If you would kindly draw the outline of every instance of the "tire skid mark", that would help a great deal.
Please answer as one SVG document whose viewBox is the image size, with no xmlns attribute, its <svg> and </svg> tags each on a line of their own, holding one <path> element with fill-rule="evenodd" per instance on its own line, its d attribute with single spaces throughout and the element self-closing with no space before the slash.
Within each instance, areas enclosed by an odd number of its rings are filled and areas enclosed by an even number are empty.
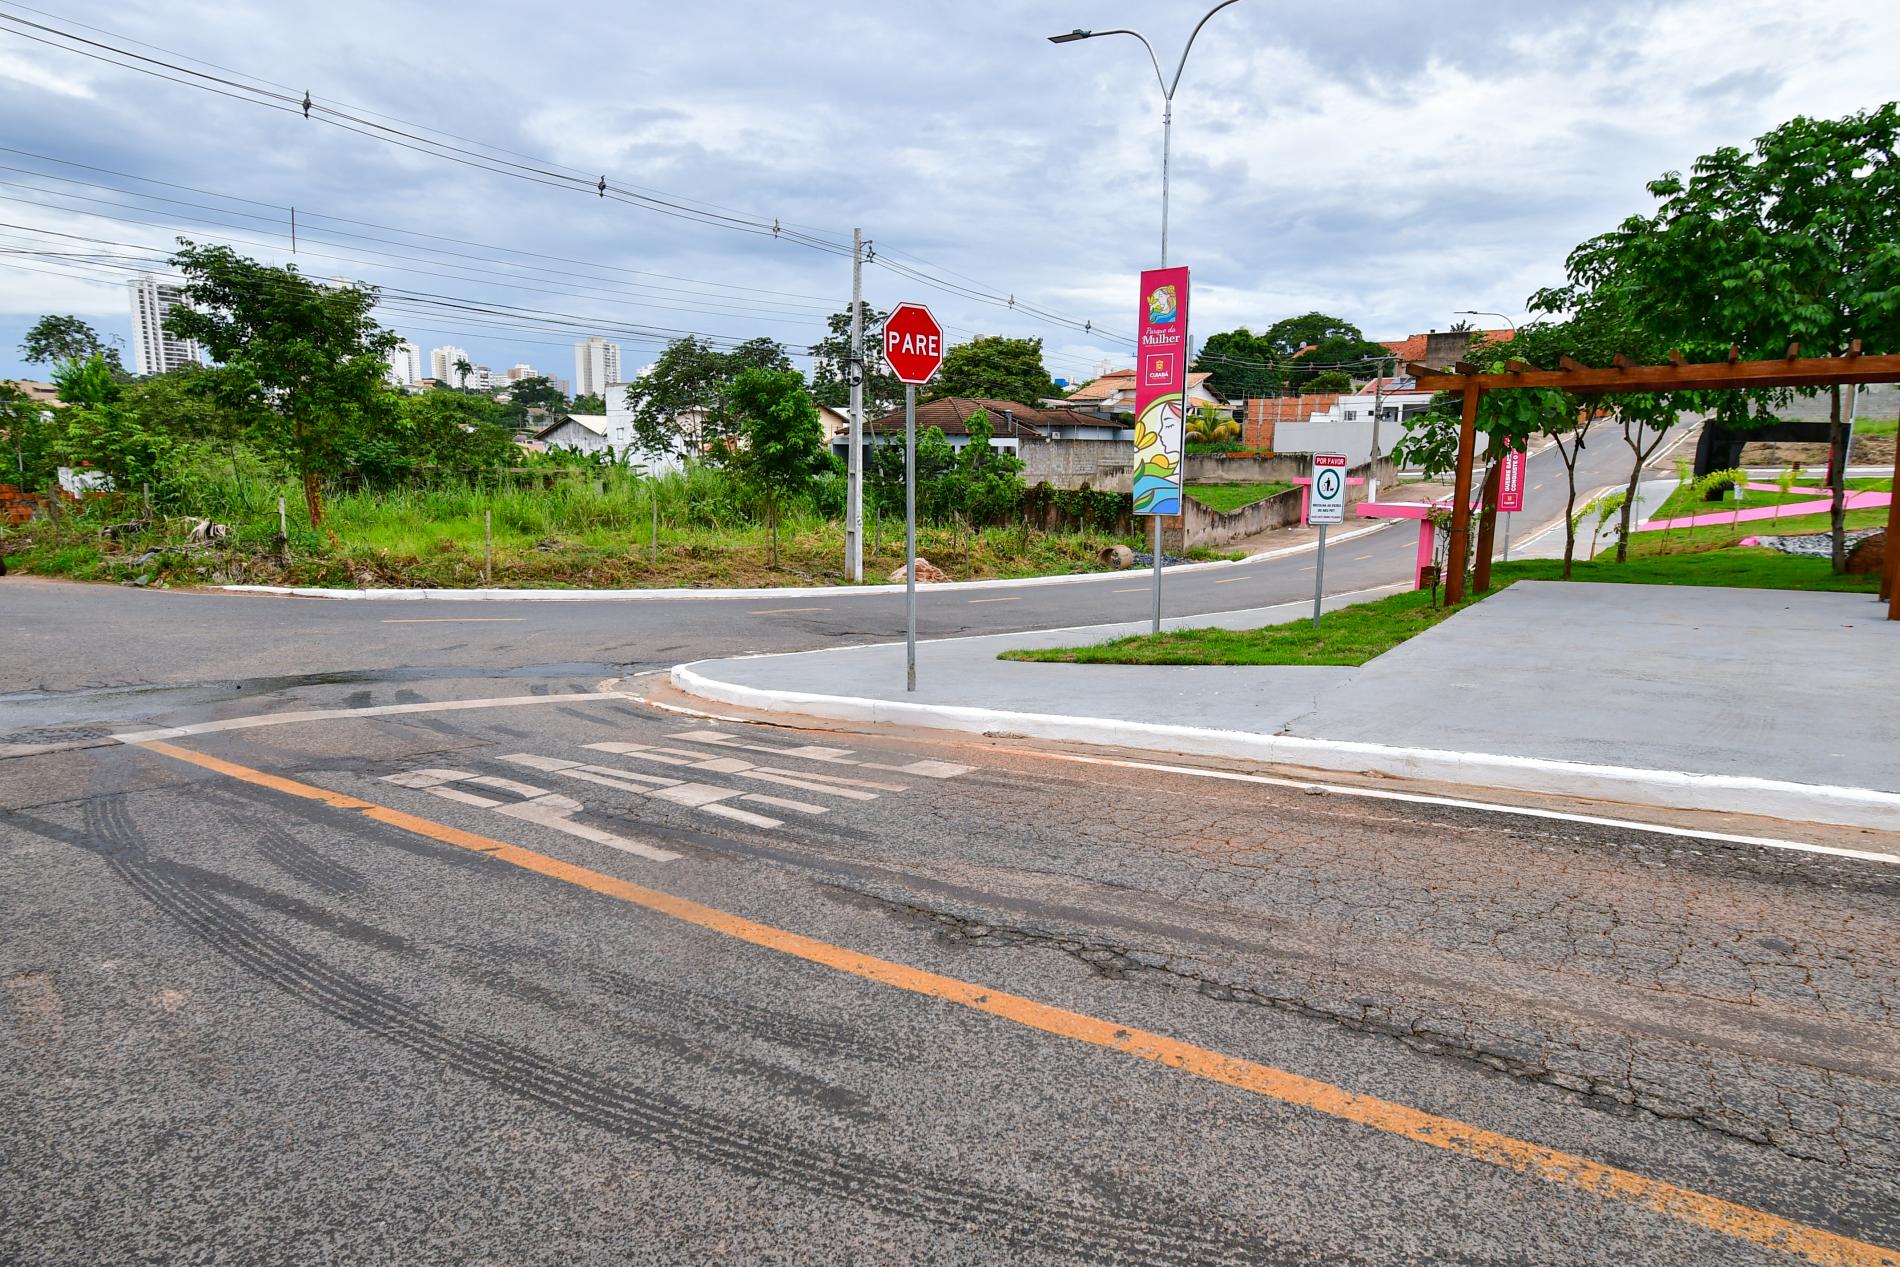
<svg viewBox="0 0 1900 1267">
<path fill-rule="evenodd" d="M 258 831 L 257 850 L 264 859 L 286 875 L 334 896 L 345 897 L 362 894 L 368 886 L 363 875 L 347 865 L 328 858 L 312 846 L 268 820 L 258 820 L 251 825 Z"/>
<path fill-rule="evenodd" d="M 884 1063 L 894 1058 L 910 1058 L 919 1050 L 911 1043 L 881 1035 L 872 1042 L 856 1028 L 755 1006 L 679 986 L 660 983 L 633 974 L 595 965 L 583 970 L 600 989 L 650 1015 L 708 1025 L 823 1056 Z"/>
<path fill-rule="evenodd" d="M 979 1231 L 1009 1244 L 1048 1250 L 1069 1259 L 1104 1263 L 1247 1264 L 1268 1261 L 1274 1246 L 1212 1228 L 1197 1214 L 1143 1216 L 967 1183 L 925 1170 L 908 1169 L 820 1144 L 805 1146 L 776 1131 L 704 1110 L 642 1088 L 623 1085 L 502 1040 L 451 1028 L 431 1018 L 415 1004 L 335 970 L 185 880 L 190 873 L 152 860 L 119 797 L 92 801 L 87 808 L 88 844 L 127 885 L 215 952 L 298 1001 L 348 1025 L 505 1092 L 588 1125 L 753 1178 L 960 1231 Z"/>
</svg>

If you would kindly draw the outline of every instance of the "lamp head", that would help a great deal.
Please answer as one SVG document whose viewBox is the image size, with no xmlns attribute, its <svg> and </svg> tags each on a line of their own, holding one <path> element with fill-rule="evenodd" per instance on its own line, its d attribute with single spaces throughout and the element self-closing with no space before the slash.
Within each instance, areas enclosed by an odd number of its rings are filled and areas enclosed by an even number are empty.
<svg viewBox="0 0 1900 1267">
<path fill-rule="evenodd" d="M 1050 42 L 1058 44 L 1073 42 L 1090 38 L 1093 32 L 1077 28 L 1068 33 L 1048 37 Z"/>
</svg>

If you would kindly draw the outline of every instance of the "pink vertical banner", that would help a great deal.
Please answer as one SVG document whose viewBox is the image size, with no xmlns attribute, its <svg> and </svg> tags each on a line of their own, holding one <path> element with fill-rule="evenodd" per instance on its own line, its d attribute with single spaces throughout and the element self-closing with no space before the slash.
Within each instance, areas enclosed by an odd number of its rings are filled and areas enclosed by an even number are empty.
<svg viewBox="0 0 1900 1267">
<path fill-rule="evenodd" d="M 1498 508 L 1501 512 L 1511 513 L 1520 512 L 1524 509 L 1525 483 L 1527 468 L 1527 451 L 1510 448 L 1504 456 L 1500 479 L 1500 496 Z"/>
<path fill-rule="evenodd" d="M 1188 309 L 1189 269 L 1182 267 L 1144 271 L 1141 275 L 1136 376 L 1136 444 L 1132 510 L 1138 515 L 1177 515 L 1181 513 L 1185 401 L 1188 367 Z"/>
</svg>

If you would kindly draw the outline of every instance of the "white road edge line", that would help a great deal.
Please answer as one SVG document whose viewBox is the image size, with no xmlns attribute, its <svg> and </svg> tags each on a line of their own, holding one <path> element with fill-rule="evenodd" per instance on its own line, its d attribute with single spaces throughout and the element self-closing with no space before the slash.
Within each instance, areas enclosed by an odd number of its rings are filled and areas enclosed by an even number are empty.
<svg viewBox="0 0 1900 1267">
<path fill-rule="evenodd" d="M 1368 799 L 1397 801 L 1642 831 L 1653 834 L 1821 854 L 1900 866 L 1900 855 L 1822 845 L 1783 839 L 1703 830 L 1647 822 L 1407 792 L 1149 762 L 1053 752 L 1037 752 L 1038 756 L 1049 759 L 1136 769 L 1326 793 Z"/>
</svg>

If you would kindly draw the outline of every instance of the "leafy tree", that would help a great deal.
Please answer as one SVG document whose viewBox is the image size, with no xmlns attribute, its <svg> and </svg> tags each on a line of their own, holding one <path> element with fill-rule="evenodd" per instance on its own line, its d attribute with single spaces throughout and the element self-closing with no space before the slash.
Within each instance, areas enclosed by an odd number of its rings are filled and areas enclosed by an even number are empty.
<svg viewBox="0 0 1900 1267">
<path fill-rule="evenodd" d="M 1042 339 L 999 336 L 980 336 L 947 350 L 940 373 L 930 386 L 930 398 L 963 397 L 1006 400 L 1033 406 L 1040 400 L 1061 395 L 1042 362 Z"/>
<path fill-rule="evenodd" d="M 1277 395 L 1284 389 L 1285 373 L 1274 362 L 1275 356 L 1271 346 L 1263 336 L 1256 336 L 1244 326 L 1235 330 L 1215 334 L 1205 340 L 1191 367 L 1193 372 L 1210 374 L 1209 382 L 1218 393 L 1230 401 Z"/>
<path fill-rule="evenodd" d="M 30 364 L 52 364 L 78 360 L 83 361 L 95 356 L 102 357 L 113 371 L 123 373 L 120 350 L 106 341 L 85 321 L 73 315 L 44 315 L 27 333 L 20 346 L 21 357 Z"/>
<path fill-rule="evenodd" d="M 814 475 L 829 464 L 823 424 L 797 370 L 752 368 L 739 372 L 727 388 L 727 406 L 737 422 L 744 442 L 737 451 L 737 463 L 742 478 L 760 495 L 767 508 L 771 534 L 771 564 L 776 567 L 779 557 L 779 511 L 783 502 L 805 491 Z"/>
<path fill-rule="evenodd" d="M 1568 261 L 1571 281 L 1598 289 L 1619 287 L 1648 331 L 1694 355 L 1716 353 L 1735 343 L 1748 357 L 1780 356 L 1793 341 L 1810 354 L 1842 353 L 1857 338 L 1868 354 L 1900 351 L 1900 104 L 1890 104 L 1835 120 L 1797 117 L 1758 138 L 1748 150 L 1727 146 L 1697 160 L 1687 176 L 1671 171 L 1647 186 L 1661 204 L 1652 215 L 1632 217 L 1617 229 L 1581 245 Z M 1831 390 L 1830 431 L 1834 473 L 1833 498 L 1834 568 L 1844 570 L 1844 432 L 1839 387 Z M 1727 406 L 1733 418 L 1742 401 Z"/>
<path fill-rule="evenodd" d="M 1269 358 L 1279 361 L 1291 361 L 1305 348 L 1323 346 L 1329 342 L 1344 341 L 1356 343 L 1363 342 L 1363 335 L 1357 326 L 1340 318 L 1315 311 L 1300 316 L 1285 318 L 1275 323 L 1259 336 L 1262 349 Z"/>
<path fill-rule="evenodd" d="M 219 379 L 226 401 L 262 419 L 266 438 L 290 459 L 303 482 L 310 524 L 322 522 L 321 480 L 342 470 L 360 436 L 371 434 L 394 414 L 397 398 L 385 383 L 386 355 L 399 337 L 375 324 L 371 314 L 378 297 L 375 288 L 318 286 L 291 267 L 272 267 L 244 257 L 224 246 L 197 246 L 184 239 L 172 262 L 187 275 L 186 303 L 173 310 L 166 325 L 175 336 L 198 340 L 224 367 Z"/>
<path fill-rule="evenodd" d="M 811 395 L 818 404 L 843 410 L 849 402 L 849 383 L 846 372 L 850 357 L 850 312 L 848 308 L 829 317 L 827 336 L 809 348 L 813 363 Z M 863 403 L 867 416 L 879 416 L 901 405 L 903 400 L 903 386 L 890 371 L 878 351 L 883 323 L 888 314 L 866 304 L 863 315 L 863 341 L 866 349 L 863 385 Z"/>
<path fill-rule="evenodd" d="M 517 381 L 508 388 L 510 403 L 516 406 L 524 413 L 528 408 L 563 409 L 567 403 L 563 394 L 548 376 L 528 376 Z"/>
<path fill-rule="evenodd" d="M 707 341 L 691 336 L 671 342 L 652 366 L 626 387 L 626 403 L 633 412 L 632 424 L 638 447 L 653 454 L 684 453 L 716 459 L 731 451 L 740 425 L 729 404 L 729 389 L 734 380 L 749 368 L 783 373 L 793 369 L 782 345 L 768 338 L 753 338 L 723 353 Z"/>
<path fill-rule="evenodd" d="M 987 410 L 979 408 L 966 419 L 969 441 L 957 454 L 956 462 L 958 510 L 973 524 L 996 523 L 1016 509 L 1025 490 L 1022 478 L 1023 462 L 1015 453 L 992 447 L 993 429 Z"/>
<path fill-rule="evenodd" d="M 591 393 L 576 396 L 568 407 L 569 413 L 594 415 L 607 413 L 606 403 L 600 395 Z"/>
<path fill-rule="evenodd" d="M 61 401 L 69 406 L 96 407 L 107 405 L 119 398 L 120 386 L 104 354 L 96 353 L 66 361 L 55 370 L 52 377 Z"/>
<path fill-rule="evenodd" d="M 0 482 L 19 481 L 22 487 L 42 486 L 51 481 L 57 462 L 56 449 L 57 411 L 50 409 L 31 398 L 12 381 L 0 381 L 0 441 L 6 447 L 7 469 L 0 473 Z"/>
<path fill-rule="evenodd" d="M 1318 374 L 1304 384 L 1304 390 L 1314 393 L 1348 393 L 1352 387 L 1352 378 L 1347 372 L 1338 370 L 1329 370 Z"/>
<path fill-rule="evenodd" d="M 918 434 L 916 449 L 917 509 L 920 520 L 939 523 L 957 509 L 962 499 L 958 485 L 959 455 L 939 428 L 931 426 Z M 866 474 L 867 482 L 880 514 L 901 518 L 904 512 L 904 447 L 901 436 L 884 439 L 873 446 Z"/>
</svg>

